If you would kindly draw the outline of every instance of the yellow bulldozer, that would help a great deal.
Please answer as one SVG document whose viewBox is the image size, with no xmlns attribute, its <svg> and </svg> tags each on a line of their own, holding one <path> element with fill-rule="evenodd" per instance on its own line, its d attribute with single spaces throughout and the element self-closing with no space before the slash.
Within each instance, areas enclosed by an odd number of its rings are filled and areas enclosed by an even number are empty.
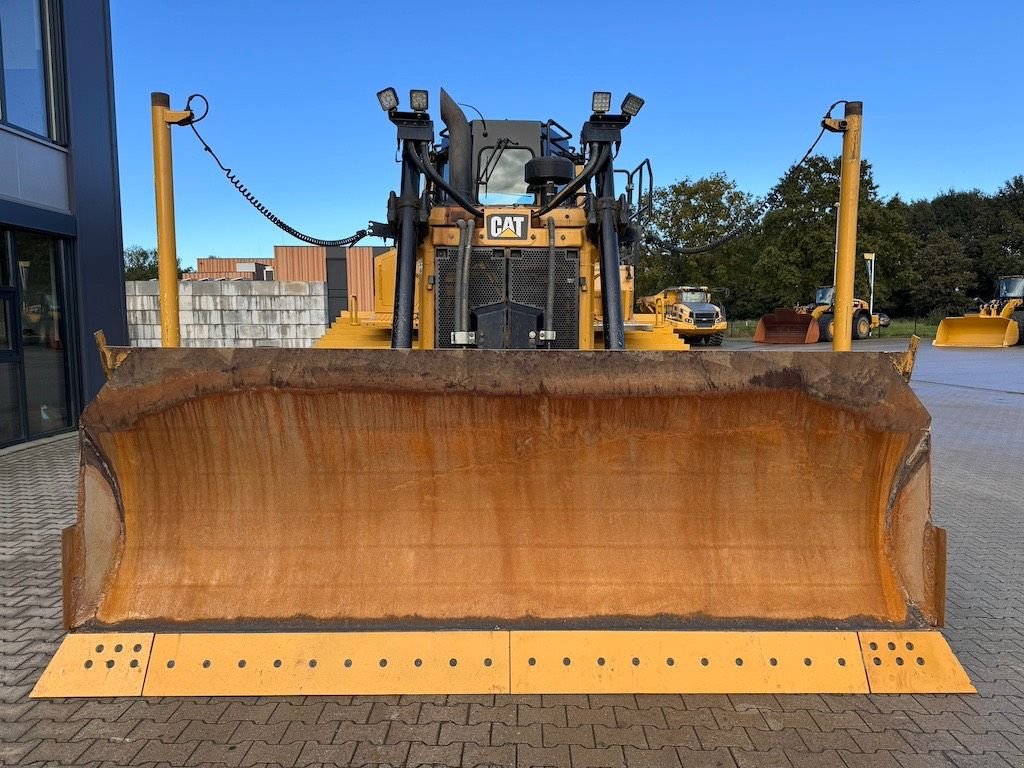
<svg viewBox="0 0 1024 768">
<path fill-rule="evenodd" d="M 1024 343 L 1024 276 L 1014 275 L 999 277 L 996 297 L 990 301 L 980 304 L 978 314 L 969 314 L 962 317 L 948 317 L 941 321 L 932 344 L 939 347 L 1008 347 Z"/>
<path fill-rule="evenodd" d="M 165 349 L 102 348 L 110 379 L 81 417 L 81 474 L 77 522 L 63 532 L 64 620 L 70 632 L 36 687 L 33 696 L 292 695 L 358 693 L 879 692 L 974 690 L 940 633 L 945 585 L 945 534 L 931 520 L 929 415 L 909 387 L 910 354 L 629 350 L 621 280 L 606 281 L 595 300 L 596 274 L 630 274 L 620 251 L 639 237 L 631 203 L 615 192 L 617 147 L 644 102 L 631 94 L 613 114 L 608 93 L 596 93 L 576 150 L 555 121 L 473 121 L 442 91 L 440 108 L 447 135 L 437 142 L 424 91 L 413 91 L 407 111 L 390 88 L 377 94 L 401 144 L 401 182 L 377 231 L 396 239 L 388 349 L 173 349 L 176 318 L 169 142 L 170 125 L 190 123 L 190 112 L 169 110 L 167 95 L 153 95 Z M 842 120 L 826 117 L 827 128 L 843 133 L 847 235 L 855 230 L 861 104 L 851 101 Z M 690 492 L 680 493 L 680 476 L 701 478 Z"/>
<path fill-rule="evenodd" d="M 664 289 L 655 295 L 641 297 L 638 302 L 640 309 L 644 312 L 656 316 L 655 326 L 665 324 L 671 327 L 677 335 L 690 343 L 702 344 L 706 346 L 720 346 L 723 342 L 728 326 L 723 307 L 712 302 L 711 292 L 707 286 L 678 286 Z"/>
<path fill-rule="evenodd" d="M 821 341 L 832 341 L 835 331 L 834 306 L 835 286 L 821 286 L 816 289 L 814 304 L 800 305 L 792 309 L 780 309 L 762 316 L 759 320 L 753 340 L 758 343 L 791 344 L 812 344 Z M 872 330 L 880 327 L 881 314 L 871 312 L 869 302 L 859 298 L 853 298 L 853 320 L 851 332 L 854 341 L 869 338 Z"/>
</svg>

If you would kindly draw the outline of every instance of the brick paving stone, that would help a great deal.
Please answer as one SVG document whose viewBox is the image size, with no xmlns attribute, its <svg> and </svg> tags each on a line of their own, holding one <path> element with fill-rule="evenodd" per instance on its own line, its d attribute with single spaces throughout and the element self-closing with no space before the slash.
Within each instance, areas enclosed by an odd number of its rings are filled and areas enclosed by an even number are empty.
<svg viewBox="0 0 1024 768">
<path fill-rule="evenodd" d="M 82 728 L 73 736 L 74 741 L 100 739 L 106 740 L 113 739 L 126 739 L 134 728 L 136 724 L 132 722 L 108 721 L 96 719 L 84 722 Z"/>
<path fill-rule="evenodd" d="M 276 704 L 251 704 L 235 702 L 231 702 L 220 718 L 220 722 L 227 722 L 242 721 L 261 724 L 267 723 L 276 708 Z"/>
<path fill-rule="evenodd" d="M 631 746 L 639 748 L 647 748 L 648 746 L 643 725 L 634 725 L 614 728 L 598 724 L 593 726 L 581 726 L 585 727 L 592 727 L 594 740 L 596 747 L 621 746 Z"/>
<path fill-rule="evenodd" d="M 197 747 L 197 743 L 168 744 L 157 740 L 148 740 L 132 761 L 132 765 L 147 763 L 159 763 L 164 762 L 179 766 L 183 766 Z"/>
<path fill-rule="evenodd" d="M 754 749 L 758 751 L 765 751 L 775 749 L 794 751 L 809 751 L 796 729 L 765 731 L 754 728 L 746 730 L 748 735 L 754 745 Z"/>
<path fill-rule="evenodd" d="M 888 752 L 879 752 L 866 754 L 860 753 L 850 753 L 839 751 L 840 755 L 849 768 L 900 768 L 893 754 Z"/>
<path fill-rule="evenodd" d="M 357 746 L 357 742 L 347 742 L 330 745 L 325 745 L 315 742 L 306 742 L 302 747 L 300 754 L 295 762 L 295 766 L 324 765 L 331 765 L 346 766 L 350 765 Z"/>
<path fill-rule="evenodd" d="M 352 768 L 358 768 L 359 766 L 380 765 L 400 766 L 404 764 L 410 748 L 410 744 L 406 743 L 391 745 L 379 745 L 368 742 L 360 742 L 357 747 L 351 761 Z"/>
<path fill-rule="evenodd" d="M 390 725 L 384 744 L 395 744 L 403 742 L 418 742 L 428 745 L 437 745 L 441 726 L 440 722 L 429 722 L 411 725 L 398 721 L 394 721 Z"/>
<path fill-rule="evenodd" d="M 167 743 L 174 743 L 189 724 L 185 721 L 171 722 L 158 722 L 143 720 L 137 723 L 130 733 L 130 737 L 137 740 L 155 740 Z"/>
<path fill-rule="evenodd" d="M 178 701 L 174 701 L 163 703 L 150 702 L 144 699 L 135 701 L 118 719 L 139 721 L 144 720 L 156 722 L 167 722 L 182 703 Z"/>
<path fill-rule="evenodd" d="M 825 732 L 813 730 L 798 729 L 799 734 L 810 752 L 838 751 L 843 750 L 854 752 L 859 751 L 859 747 L 848 731 L 838 730 Z"/>
<path fill-rule="evenodd" d="M 334 722 L 318 723 L 293 720 L 289 724 L 279 743 L 285 744 L 299 742 L 317 742 L 323 744 L 329 744 L 335 741 L 335 737 L 339 730 L 339 724 Z"/>
<path fill-rule="evenodd" d="M 962 755 L 953 753 L 947 755 L 958 768 L 1005 768 L 1012 767 L 1012 763 L 1003 757 L 996 754 L 974 755 Z"/>
<path fill-rule="evenodd" d="M 402 705 L 396 704 L 387 704 L 378 702 L 373 704 L 367 723 L 399 721 L 412 725 L 417 723 L 421 707 L 419 703 Z"/>
<path fill-rule="evenodd" d="M 850 735 L 857 744 L 861 752 L 870 753 L 881 751 L 900 751 L 907 750 L 909 746 L 898 731 L 887 731 L 879 733 L 863 733 L 856 731 L 850 731 Z"/>
<path fill-rule="evenodd" d="M 499 723 L 510 726 L 516 724 L 518 716 L 516 704 L 507 704 L 500 706 L 476 704 L 469 705 L 467 724 L 476 724 L 484 722 Z"/>
<path fill-rule="evenodd" d="M 717 708 L 712 708 L 712 713 L 720 728 L 731 728 L 736 727 L 756 729 L 770 730 L 760 710 L 744 711 L 725 710 Z"/>
<path fill-rule="evenodd" d="M 469 704 L 453 704 L 439 705 L 431 703 L 423 703 L 419 715 L 418 723 L 438 723 L 449 722 L 459 724 L 467 724 L 468 720 Z"/>
<path fill-rule="evenodd" d="M 133 702 L 129 701 L 87 701 L 68 718 L 68 720 L 93 720 L 114 721 L 121 717 L 131 706 Z"/>
<path fill-rule="evenodd" d="M 670 745 L 658 748 L 642 749 L 630 746 L 624 746 L 623 751 L 626 764 L 630 768 L 680 768 L 681 764 L 676 749 Z"/>
<path fill-rule="evenodd" d="M 582 725 L 573 728 L 544 724 L 542 730 L 544 746 L 573 745 L 595 747 L 593 727 L 588 725 Z"/>
<path fill-rule="evenodd" d="M 729 749 L 724 747 L 695 751 L 680 747 L 676 750 L 683 768 L 737 768 L 736 763 Z"/>
<path fill-rule="evenodd" d="M 543 747 L 542 724 L 534 724 L 526 726 L 506 725 L 502 723 L 493 723 L 491 727 L 490 744 L 496 746 L 502 746 L 510 744 L 525 744 L 535 747 Z"/>
<path fill-rule="evenodd" d="M 213 723 L 202 720 L 188 720 L 184 730 L 176 740 L 181 741 L 211 742 L 224 743 L 230 741 L 232 735 L 238 727 L 238 723 L 230 722 L 221 724 Z"/>
<path fill-rule="evenodd" d="M 570 750 L 573 768 L 625 768 L 625 757 L 621 746 L 613 746 L 602 748 L 594 748 L 572 744 Z"/>
<path fill-rule="evenodd" d="M 294 765 L 298 759 L 304 744 L 296 743 L 283 745 L 258 742 L 253 742 L 241 761 L 239 765 L 250 766 L 270 764 L 277 764 L 287 766 Z"/>
<path fill-rule="evenodd" d="M 641 709 L 654 708 L 664 708 L 685 709 L 686 707 L 682 696 L 677 694 L 635 694 L 635 699 L 637 707 Z"/>
<path fill-rule="evenodd" d="M 701 726 L 709 728 L 717 728 L 717 724 L 710 709 L 705 709 L 681 711 L 668 709 L 662 710 L 669 728 L 676 728 L 688 726 Z"/>
<path fill-rule="evenodd" d="M 955 734 L 955 738 L 972 754 L 981 754 L 987 752 L 1001 752 L 1011 753 L 1019 750 L 1001 733 L 994 732 L 982 734 Z"/>
<path fill-rule="evenodd" d="M 914 752 L 949 752 L 956 751 L 967 752 L 966 747 L 951 733 L 947 731 L 940 731 L 933 733 L 925 733 L 910 731 L 901 731 L 900 734 Z"/>
<path fill-rule="evenodd" d="M 480 746 L 490 746 L 490 723 L 482 723 L 474 725 L 462 725 L 450 723 L 442 723 L 437 743 L 441 746 L 457 742 L 474 743 Z"/>
<path fill-rule="evenodd" d="M 762 751 L 749 751 L 737 749 L 732 749 L 732 754 L 739 768 L 791 768 L 792 764 L 782 749 L 774 748 Z"/>
<path fill-rule="evenodd" d="M 880 732 L 894 729 L 904 731 L 916 731 L 920 732 L 920 728 L 917 724 L 907 713 L 900 711 L 894 711 L 885 713 L 873 713 L 861 712 L 860 716 L 863 721 L 872 732 Z"/>
<path fill-rule="evenodd" d="M 29 742 L 8 742 L 0 740 L 0 765 L 15 765 L 21 762 L 22 758 L 38 746 L 39 742 L 35 741 Z"/>
<path fill-rule="evenodd" d="M 238 766 L 251 746 L 249 743 L 239 744 L 224 744 L 209 742 L 201 742 L 190 756 L 186 765 L 191 766 L 214 764 L 229 766 Z"/>
<path fill-rule="evenodd" d="M 475 694 L 463 694 L 461 695 L 447 695 L 447 704 L 470 704 L 495 705 L 495 695 Z"/>
<path fill-rule="evenodd" d="M 24 756 L 23 761 L 28 762 L 45 762 L 50 761 L 63 764 L 73 764 L 82 753 L 89 747 L 89 743 L 79 742 L 60 742 L 49 739 L 44 739 L 39 741 L 33 749 Z"/>
<path fill-rule="evenodd" d="M 615 726 L 619 724 L 616 718 L 616 711 L 614 707 L 599 707 L 587 708 L 571 706 L 566 707 L 567 725 L 572 727 L 589 724 L 593 725 L 598 724 L 609 726 Z"/>
<path fill-rule="evenodd" d="M 461 761 L 462 768 L 475 768 L 479 766 L 503 766 L 512 768 L 516 765 L 517 755 L 517 748 L 513 745 L 485 747 L 470 743 L 464 746 Z"/>
<path fill-rule="evenodd" d="M 406 764 L 410 768 L 417 768 L 421 766 L 462 766 L 463 745 L 458 743 L 442 746 L 413 743 L 410 748 Z"/>
<path fill-rule="evenodd" d="M 319 722 L 339 722 L 368 723 L 372 708 L 372 703 L 352 704 L 342 704 L 327 702 L 319 717 Z"/>
<path fill-rule="evenodd" d="M 266 722 L 273 723 L 287 721 L 295 721 L 309 723 L 316 723 L 325 706 L 322 702 L 308 705 L 302 702 L 282 701 L 277 703 L 276 707 Z"/>
<path fill-rule="evenodd" d="M 902 768 L 951 768 L 956 765 L 947 757 L 937 752 L 930 752 L 932 753 L 898 754 L 893 755 Z"/>
<path fill-rule="evenodd" d="M 836 751 L 829 751 L 817 753 L 784 750 L 787 757 L 794 768 L 848 768 Z"/>
<path fill-rule="evenodd" d="M 77 762 L 81 763 L 109 761 L 119 765 L 127 765 L 142 749 L 144 742 L 96 740 L 89 743 L 84 753 L 78 758 Z"/>
<path fill-rule="evenodd" d="M 520 744 L 517 748 L 517 768 L 571 768 L 571 760 L 570 749 L 568 745 L 562 745 L 555 747 L 544 747 L 538 748 Z"/>
<path fill-rule="evenodd" d="M 0 743 L 12 741 L 20 737 L 35 725 L 33 721 L 19 722 L 4 722 L 0 721 Z"/>
<path fill-rule="evenodd" d="M 829 712 L 811 712 L 811 716 L 821 730 L 826 731 L 831 731 L 839 729 L 846 730 L 858 730 L 866 732 L 871 730 L 865 723 L 858 712 L 852 711 L 839 713 Z"/>
<path fill-rule="evenodd" d="M 666 717 L 662 708 L 652 708 L 632 709 L 621 707 L 614 707 L 616 723 L 621 727 L 634 726 L 642 726 L 667 727 Z"/>
<path fill-rule="evenodd" d="M 566 710 L 565 706 L 542 707 L 536 706 L 520 705 L 518 708 L 518 725 L 528 725 L 536 723 L 563 726 L 567 726 Z"/>
<path fill-rule="evenodd" d="M 801 728 L 816 729 L 818 725 L 811 716 L 811 713 L 806 710 L 800 710 L 796 712 L 762 712 L 761 715 L 765 720 L 765 724 L 770 730 L 777 731 L 787 728 Z"/>
<path fill-rule="evenodd" d="M 272 745 L 280 744 L 290 723 L 286 721 L 270 724 L 245 721 L 238 721 L 236 730 L 232 734 L 229 740 L 233 743 L 248 742 L 246 741 L 260 742 Z"/>
<path fill-rule="evenodd" d="M 177 708 L 169 719 L 176 720 L 201 721 L 207 723 L 215 723 L 219 722 L 229 706 L 229 702 L 216 702 L 210 703 L 202 702 L 184 702 Z"/>
<path fill-rule="evenodd" d="M 648 746 L 653 749 L 663 747 L 686 747 L 692 749 L 700 749 L 700 743 L 695 730 L 692 726 L 682 726 L 663 729 L 647 726 L 644 730 Z"/>
<path fill-rule="evenodd" d="M 704 749 L 713 749 L 719 747 L 736 747 L 742 749 L 753 749 L 753 745 L 744 728 L 714 729 L 697 726 L 695 731 Z"/>
<path fill-rule="evenodd" d="M 383 745 L 386 739 L 389 723 L 362 724 L 342 722 L 338 726 L 333 742 L 337 744 L 347 742 L 369 742 L 374 744 Z"/>
</svg>

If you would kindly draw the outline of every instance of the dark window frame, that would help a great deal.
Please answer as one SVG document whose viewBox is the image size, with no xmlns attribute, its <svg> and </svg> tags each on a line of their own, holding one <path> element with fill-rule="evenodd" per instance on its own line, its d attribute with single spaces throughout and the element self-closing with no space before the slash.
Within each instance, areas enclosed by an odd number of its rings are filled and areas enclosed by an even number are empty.
<svg viewBox="0 0 1024 768">
<path fill-rule="evenodd" d="M 0 47 L 0 126 L 62 146 L 68 146 L 68 133 L 65 61 L 64 48 L 62 0 L 37 0 L 41 27 L 43 62 L 43 74 L 47 115 L 48 136 L 8 121 L 8 113 L 4 77 L 2 44 Z"/>
</svg>

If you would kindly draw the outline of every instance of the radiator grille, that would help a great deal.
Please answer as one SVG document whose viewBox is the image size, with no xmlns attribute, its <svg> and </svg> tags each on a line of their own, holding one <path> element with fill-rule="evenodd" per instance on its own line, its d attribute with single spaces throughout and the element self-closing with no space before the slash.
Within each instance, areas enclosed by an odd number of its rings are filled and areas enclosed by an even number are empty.
<svg viewBox="0 0 1024 768">
<path fill-rule="evenodd" d="M 545 248 L 520 249 L 472 248 L 469 295 L 470 310 L 502 302 L 518 303 L 543 310 L 546 305 L 548 252 Z M 556 251 L 554 322 L 556 337 L 553 348 L 578 349 L 578 317 L 579 295 L 578 289 L 579 255 L 577 250 L 560 249 Z M 451 335 L 455 327 L 455 284 L 457 248 L 441 248 L 436 250 L 436 347 L 451 348 Z"/>
</svg>

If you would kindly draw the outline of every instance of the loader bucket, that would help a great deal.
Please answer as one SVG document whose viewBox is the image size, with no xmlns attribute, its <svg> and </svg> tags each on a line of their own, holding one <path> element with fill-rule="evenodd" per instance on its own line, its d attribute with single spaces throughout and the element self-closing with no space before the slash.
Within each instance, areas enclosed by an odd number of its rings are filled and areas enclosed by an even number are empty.
<svg viewBox="0 0 1024 768">
<path fill-rule="evenodd" d="M 757 343 L 780 344 L 809 344 L 816 343 L 819 339 L 819 329 L 817 320 L 810 313 L 803 313 L 790 309 L 779 309 L 761 317 L 755 330 L 753 341 Z"/>
<path fill-rule="evenodd" d="M 933 345 L 940 347 L 1007 347 L 1016 345 L 1019 340 L 1020 326 L 1014 319 L 997 316 L 972 315 L 961 317 L 948 317 L 942 320 L 937 329 Z"/>
<path fill-rule="evenodd" d="M 726 629 L 922 628 L 941 624 L 945 567 L 943 534 L 930 523 L 928 415 L 886 353 L 471 351 L 233 349 L 117 349 L 123 360 L 81 418 L 82 459 L 77 523 L 63 535 L 66 626 L 146 632 L 156 628 L 253 629 L 701 628 Z"/>
</svg>

